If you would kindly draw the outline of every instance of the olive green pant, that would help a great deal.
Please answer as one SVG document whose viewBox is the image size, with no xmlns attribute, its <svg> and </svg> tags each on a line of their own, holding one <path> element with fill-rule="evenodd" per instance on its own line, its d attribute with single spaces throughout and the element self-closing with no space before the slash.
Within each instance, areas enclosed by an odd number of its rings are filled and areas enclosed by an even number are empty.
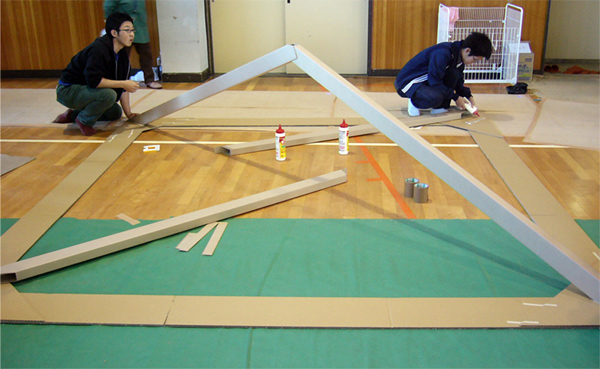
<svg viewBox="0 0 600 369">
<path fill-rule="evenodd" d="M 57 101 L 63 105 L 74 110 L 76 116 L 82 124 L 93 126 L 98 120 L 105 121 L 110 121 L 118 119 L 122 116 L 122 108 L 117 102 L 117 94 L 112 88 L 91 88 L 85 85 L 75 85 L 65 86 L 59 84 L 56 89 L 57 95 Z"/>
</svg>

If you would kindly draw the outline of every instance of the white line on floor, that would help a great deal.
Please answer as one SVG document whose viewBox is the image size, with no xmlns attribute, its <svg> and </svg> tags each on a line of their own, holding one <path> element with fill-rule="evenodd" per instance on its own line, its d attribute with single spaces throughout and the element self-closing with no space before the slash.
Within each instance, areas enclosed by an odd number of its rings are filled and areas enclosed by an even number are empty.
<svg viewBox="0 0 600 369">
<path fill-rule="evenodd" d="M 165 145 L 169 144 L 176 145 L 192 145 L 196 144 L 205 145 L 229 145 L 242 143 L 243 142 L 225 141 L 135 141 L 134 144 L 153 145 L 160 144 Z M 105 142 L 105 140 L 50 140 L 28 139 L 0 139 L 0 143 L 76 143 L 101 144 Z M 566 146 L 552 145 L 518 144 L 508 145 L 514 148 L 569 148 Z M 435 147 L 462 148 L 477 148 L 478 144 L 431 144 Z M 359 144 L 355 143 L 349 143 L 350 146 L 388 147 L 398 146 L 394 143 L 363 143 Z M 311 143 L 311 145 L 337 146 L 338 142 L 324 142 L 322 143 Z"/>
</svg>

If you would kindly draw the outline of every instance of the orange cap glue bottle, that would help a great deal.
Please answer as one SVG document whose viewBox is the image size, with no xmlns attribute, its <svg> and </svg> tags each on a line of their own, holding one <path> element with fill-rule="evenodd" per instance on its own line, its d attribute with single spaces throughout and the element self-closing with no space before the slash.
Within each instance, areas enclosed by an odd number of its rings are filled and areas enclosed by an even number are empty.
<svg viewBox="0 0 600 369">
<path fill-rule="evenodd" d="M 285 161 L 286 159 L 285 133 L 284 129 L 282 128 L 281 123 L 276 131 L 276 160 L 281 161 Z"/>
<path fill-rule="evenodd" d="M 347 123 L 346 124 L 345 119 L 344 119 L 342 123 L 340 124 L 339 129 L 339 154 L 342 155 L 347 155 L 348 153 L 349 137 L 349 127 Z"/>
</svg>

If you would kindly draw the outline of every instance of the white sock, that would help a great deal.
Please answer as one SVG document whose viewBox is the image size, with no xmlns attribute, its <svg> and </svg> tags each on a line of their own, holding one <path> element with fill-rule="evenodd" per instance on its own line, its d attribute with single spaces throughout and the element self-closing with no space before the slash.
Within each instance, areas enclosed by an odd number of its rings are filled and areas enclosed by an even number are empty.
<svg viewBox="0 0 600 369">
<path fill-rule="evenodd" d="M 408 106 L 408 112 L 409 116 L 419 116 L 420 114 L 420 112 L 418 108 L 413 105 L 411 99 L 409 99 Z"/>
<path fill-rule="evenodd" d="M 439 114 L 448 112 L 448 109 L 442 108 L 431 109 L 431 114 Z"/>
</svg>

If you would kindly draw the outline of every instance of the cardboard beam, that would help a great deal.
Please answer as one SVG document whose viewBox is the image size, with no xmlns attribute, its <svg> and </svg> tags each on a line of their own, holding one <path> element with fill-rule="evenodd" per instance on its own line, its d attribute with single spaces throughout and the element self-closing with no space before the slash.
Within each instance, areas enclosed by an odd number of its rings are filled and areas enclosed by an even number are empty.
<svg viewBox="0 0 600 369">
<path fill-rule="evenodd" d="M 275 148 L 275 138 L 268 139 L 244 143 L 227 145 L 215 148 L 215 153 L 222 153 L 230 156 L 273 149 Z M 339 128 L 332 128 L 317 132 L 313 132 L 302 134 L 293 135 L 286 137 L 286 147 L 301 145 L 311 143 L 337 139 L 339 136 Z M 362 135 L 378 133 L 379 132 L 376 128 L 369 124 L 354 126 L 350 127 L 349 132 L 350 137 Z"/>
<path fill-rule="evenodd" d="M 328 90 L 353 109 L 389 138 L 477 207 L 532 251 L 596 302 L 600 301 L 600 272 L 588 264 L 496 194 L 421 137 L 413 132 L 392 115 L 326 65 L 300 46 L 296 45 L 297 60 L 292 61 Z"/>
<path fill-rule="evenodd" d="M 263 192 L 194 212 L 175 217 L 101 238 L 3 266 L 1 270 L 1 282 L 12 282 L 21 280 L 62 268 L 132 247 L 207 224 L 265 207 L 342 183 L 346 182 L 348 176 L 344 170 L 334 172 Z"/>
<path fill-rule="evenodd" d="M 245 81 L 259 76 L 288 63 L 296 58 L 295 49 L 292 45 L 287 45 L 246 64 L 213 80 L 207 82 L 173 99 L 143 113 L 135 117 L 132 121 L 138 124 L 145 125 L 153 121 L 166 116 L 206 98 L 216 94 Z"/>
</svg>

